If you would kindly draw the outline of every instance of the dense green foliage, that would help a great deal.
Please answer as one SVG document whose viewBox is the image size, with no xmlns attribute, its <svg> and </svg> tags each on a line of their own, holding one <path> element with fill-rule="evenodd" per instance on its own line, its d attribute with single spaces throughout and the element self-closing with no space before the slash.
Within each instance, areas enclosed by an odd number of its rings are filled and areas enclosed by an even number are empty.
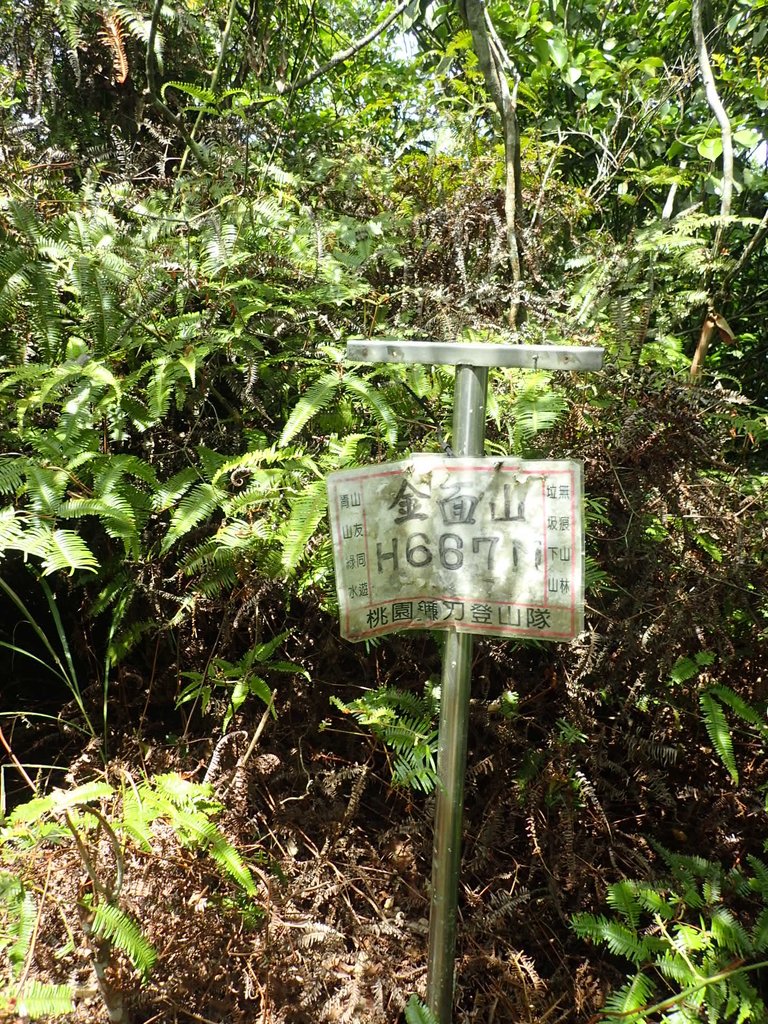
<svg viewBox="0 0 768 1024">
<path fill-rule="evenodd" d="M 93 838 L 162 861 L 161 824 L 179 848 L 206 854 L 239 892 L 228 904 L 245 921 L 255 892 L 253 849 L 242 853 L 212 820 L 223 809 L 209 790 L 161 769 L 146 782 L 45 794 L 34 743 L 63 733 L 59 768 L 81 783 L 80 754 L 94 777 L 135 742 L 141 767 L 158 736 L 193 773 L 194 730 L 221 735 L 264 715 L 238 768 L 243 771 L 269 718 L 290 720 L 299 699 L 319 698 L 318 744 L 365 729 L 367 758 L 419 802 L 435 785 L 436 701 L 419 655 L 412 678 L 367 671 L 362 695 L 348 649 L 335 638 L 335 598 L 324 480 L 328 472 L 446 446 L 450 432 L 452 372 L 445 367 L 351 365 L 343 358 L 348 337 L 395 336 L 471 341 L 603 344 L 607 369 L 590 377 L 508 370 L 492 374 L 487 451 L 585 460 L 587 486 L 589 631 L 567 651 L 514 648 L 558 704 L 534 715 L 540 693 L 514 676 L 498 646 L 489 645 L 478 722 L 510 745 L 503 771 L 529 840 L 532 876 L 546 846 L 539 833 L 548 821 L 572 848 L 575 815 L 593 816 L 612 850 L 614 819 L 673 820 L 677 800 L 701 800 L 695 775 L 666 778 L 685 758 L 738 795 L 755 835 L 687 859 L 656 843 L 644 879 L 613 861 L 591 893 L 568 889 L 576 938 L 607 945 L 605 1020 L 764 1020 L 765 1008 L 751 970 L 765 955 L 764 775 L 766 642 L 768 222 L 766 0 L 641 2 L 413 3 L 186 0 L 178 5 L 0 0 L 0 586 L 6 611 L 0 633 L 9 684 L 0 733 L 9 761 L 0 771 L 0 814 L 25 785 L 35 792 L 0 831 L 0 962 L 12 972 L 12 1006 L 31 1016 L 71 1012 L 79 995 L 50 973 L 31 974 L 45 893 L 19 862 L 20 822 L 39 856 L 62 842 L 88 877 L 77 905 L 93 942 L 124 953 L 139 975 L 149 975 L 155 951 L 136 920 L 87 868 Z M 305 772 L 303 735 L 286 742 Z M 405 1019 L 430 1019 L 414 997 Z M 537 978 L 523 950 L 516 971 Z M 569 1021 L 589 1019 L 586 1001 Z"/>
</svg>

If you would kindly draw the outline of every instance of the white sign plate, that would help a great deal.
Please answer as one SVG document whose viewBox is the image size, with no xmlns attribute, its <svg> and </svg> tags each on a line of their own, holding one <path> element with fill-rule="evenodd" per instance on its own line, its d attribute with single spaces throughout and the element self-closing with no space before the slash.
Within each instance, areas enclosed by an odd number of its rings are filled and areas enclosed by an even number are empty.
<svg viewBox="0 0 768 1024">
<path fill-rule="evenodd" d="M 399 462 L 330 473 L 327 482 L 342 636 L 354 641 L 406 629 L 446 629 L 496 636 L 524 636 L 556 641 L 569 640 L 583 630 L 583 467 L 575 461 L 522 461 L 509 458 L 448 458 L 437 455 L 417 455 Z"/>
</svg>

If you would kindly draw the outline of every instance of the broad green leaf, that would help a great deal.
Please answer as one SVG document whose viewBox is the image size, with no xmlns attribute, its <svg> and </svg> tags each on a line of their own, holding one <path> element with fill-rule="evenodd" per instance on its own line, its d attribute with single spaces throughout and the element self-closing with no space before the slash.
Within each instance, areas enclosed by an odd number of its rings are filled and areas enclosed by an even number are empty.
<svg viewBox="0 0 768 1024">
<path fill-rule="evenodd" d="M 742 129 L 733 133 L 733 141 L 739 145 L 749 150 L 753 149 L 760 143 L 762 138 L 760 133 L 754 129 Z"/>
<path fill-rule="evenodd" d="M 547 39 L 547 44 L 551 58 L 558 69 L 562 71 L 567 65 L 569 58 L 569 53 L 567 45 L 562 39 L 556 37 Z"/>
<path fill-rule="evenodd" d="M 700 155 L 705 159 L 713 161 L 719 158 L 722 153 L 722 140 L 718 137 L 703 138 L 698 144 L 697 149 Z"/>
</svg>

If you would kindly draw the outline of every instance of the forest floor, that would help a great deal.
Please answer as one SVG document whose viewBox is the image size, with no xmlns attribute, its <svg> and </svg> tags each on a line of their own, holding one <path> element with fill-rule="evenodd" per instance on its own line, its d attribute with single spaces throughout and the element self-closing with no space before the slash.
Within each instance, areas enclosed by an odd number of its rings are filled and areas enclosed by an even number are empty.
<svg viewBox="0 0 768 1024">
<path fill-rule="evenodd" d="M 172 770 L 198 782 L 208 780 L 226 810 L 218 823 L 224 834 L 254 865 L 258 913 L 245 911 L 207 859 L 181 846 L 171 830 L 160 830 L 152 853 L 127 850 L 121 901 L 159 952 L 158 964 L 144 986 L 118 957 L 109 970 L 114 984 L 129 993 L 130 1024 L 225 1024 L 395 1024 L 411 994 L 425 993 L 434 798 L 392 786 L 386 749 L 329 702 L 331 694 L 349 702 L 365 688 L 388 685 L 420 692 L 429 676 L 439 676 L 439 648 L 429 635 L 394 636 L 369 649 L 347 644 L 297 618 L 295 644 L 303 646 L 311 680 L 284 686 L 251 758 L 241 761 L 264 710 L 246 705 L 223 740 L 219 724 L 227 704 L 214 700 L 205 718 L 193 713 L 185 725 L 169 699 L 175 680 L 147 688 L 138 676 L 124 673 L 110 723 L 113 748 L 105 769 L 97 743 L 78 749 L 71 728 L 18 723 L 9 734 L 20 760 L 45 761 L 57 741 L 70 785 L 104 777 L 116 787 Z M 581 677 L 600 660 L 587 641 L 553 660 L 551 650 L 488 640 L 477 646 L 474 665 L 458 937 L 455 1024 L 576 1024 L 595 1019 L 608 991 L 623 981 L 629 965 L 577 939 L 569 923 L 574 911 L 602 910 L 606 885 L 622 878 L 651 878 L 659 863 L 654 844 L 729 861 L 763 851 L 765 814 L 758 792 L 767 772 L 761 761 L 746 767 L 750 785 L 733 787 L 705 744 L 682 743 L 671 721 L 635 710 L 623 721 Z M 39 893 L 47 893 L 26 972 L 38 980 L 79 985 L 86 993 L 71 1020 L 98 1024 L 110 1018 L 93 987 L 91 958 L 75 910 L 88 881 L 74 844 L 41 842 L 13 865 Z M 512 687 L 521 695 L 514 718 L 500 713 L 498 696 Z M 96 855 L 109 865 L 108 843 Z"/>
</svg>

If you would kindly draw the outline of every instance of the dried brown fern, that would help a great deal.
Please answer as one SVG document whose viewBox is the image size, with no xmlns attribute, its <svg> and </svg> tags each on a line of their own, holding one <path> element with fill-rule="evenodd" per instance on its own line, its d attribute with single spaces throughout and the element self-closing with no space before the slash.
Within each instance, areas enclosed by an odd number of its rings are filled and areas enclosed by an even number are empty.
<svg viewBox="0 0 768 1024">
<path fill-rule="evenodd" d="M 105 27 L 99 34 L 99 38 L 111 51 L 116 84 L 120 85 L 125 84 L 129 76 L 129 66 L 125 47 L 122 23 L 114 11 L 104 11 L 101 15 Z"/>
</svg>

